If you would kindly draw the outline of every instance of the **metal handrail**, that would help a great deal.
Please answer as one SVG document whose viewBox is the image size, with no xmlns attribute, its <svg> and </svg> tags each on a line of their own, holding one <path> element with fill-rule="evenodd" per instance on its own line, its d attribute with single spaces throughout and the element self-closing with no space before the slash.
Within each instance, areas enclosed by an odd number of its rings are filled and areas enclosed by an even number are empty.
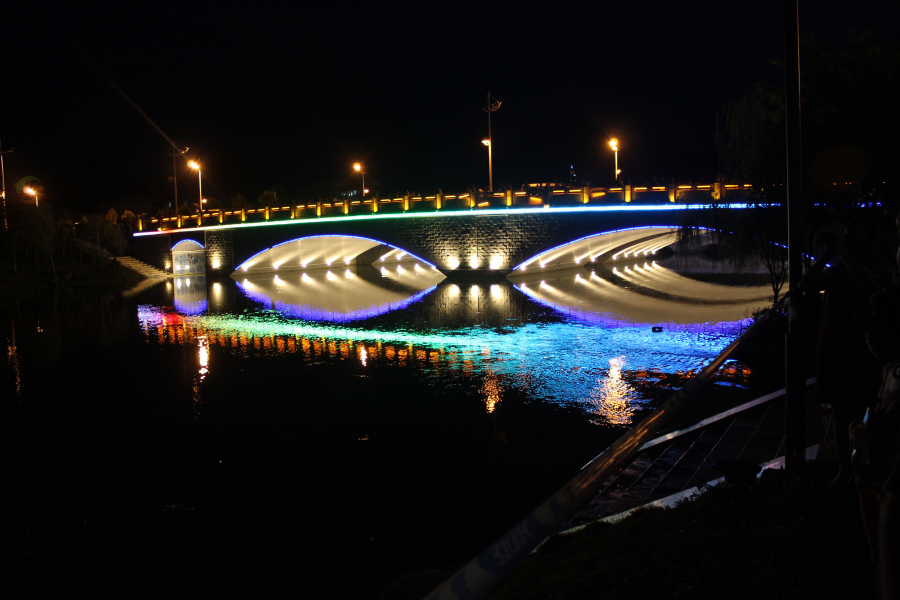
<svg viewBox="0 0 900 600">
<path fill-rule="evenodd" d="M 789 296 L 789 292 L 697 374 L 652 413 L 623 435 L 606 450 L 586 465 L 576 476 L 512 528 L 425 597 L 426 600 L 464 599 L 475 600 L 485 597 L 500 582 L 535 548 L 586 505 L 599 491 L 599 487 L 609 474 L 627 464 L 642 447 L 674 417 L 715 373 L 729 357 L 747 344 L 756 334 L 773 313 L 781 309 Z"/>
</svg>

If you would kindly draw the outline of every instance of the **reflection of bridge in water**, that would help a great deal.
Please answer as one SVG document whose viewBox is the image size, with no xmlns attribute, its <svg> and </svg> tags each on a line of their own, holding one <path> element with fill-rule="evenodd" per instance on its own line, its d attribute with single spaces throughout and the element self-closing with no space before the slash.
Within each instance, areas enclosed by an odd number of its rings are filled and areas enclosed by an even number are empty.
<svg viewBox="0 0 900 600">
<path fill-rule="evenodd" d="M 499 280 L 493 283 L 452 281 L 423 263 L 387 261 L 383 266 L 353 266 L 335 270 L 268 272 L 236 277 L 239 287 L 247 297 L 285 316 L 316 321 L 345 322 L 369 319 L 408 308 L 403 318 L 436 327 L 483 325 L 505 327 L 528 320 L 527 298 L 560 313 L 588 321 L 658 324 L 667 323 L 690 324 L 740 321 L 768 302 L 769 288 L 761 282 L 759 270 L 743 274 L 750 278 L 741 285 L 720 283 L 715 275 L 721 269 L 720 262 L 697 256 L 676 255 L 665 259 L 634 259 L 551 270 L 519 271 L 509 280 Z"/>
<path fill-rule="evenodd" d="M 501 401 L 503 391 L 512 389 L 584 408 L 598 424 L 627 425 L 647 403 L 648 390 L 674 388 L 732 340 L 751 311 L 768 302 L 768 287 L 760 283 L 758 269 L 749 269 L 744 284 L 724 283 L 722 262 L 695 255 L 676 255 L 654 261 L 643 256 L 575 267 L 534 269 L 492 282 L 453 280 L 409 257 L 389 257 L 382 266 L 340 264 L 340 268 L 248 273 L 231 280 L 205 280 L 197 276 L 176 278 L 166 286 L 175 301 L 175 310 L 145 305 L 138 312 L 145 331 L 161 343 L 196 345 L 209 362 L 209 349 L 217 347 L 248 356 L 295 357 L 308 364 L 345 360 L 361 366 L 382 364 L 407 367 L 444 380 L 475 377 L 488 411 Z M 745 373 L 737 366 L 735 381 L 741 382 Z"/>
</svg>

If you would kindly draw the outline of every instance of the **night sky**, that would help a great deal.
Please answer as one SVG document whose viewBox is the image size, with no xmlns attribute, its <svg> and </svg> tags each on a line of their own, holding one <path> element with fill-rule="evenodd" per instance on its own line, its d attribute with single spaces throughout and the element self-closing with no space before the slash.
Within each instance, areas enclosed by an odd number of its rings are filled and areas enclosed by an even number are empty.
<svg viewBox="0 0 900 600">
<path fill-rule="evenodd" d="M 755 2 L 485 3 L 463 8 L 459 3 L 290 4 L 281 8 L 250 4 L 85 4 L 66 9 L 17 0 L 4 5 L 0 34 L 3 40 L 0 134 L 4 148 L 18 148 L 7 160 L 7 187 L 24 175 L 39 176 L 52 203 L 82 210 L 100 210 L 117 200 L 145 196 L 161 205 L 172 200 L 170 146 L 102 76 L 103 70 L 174 140 L 191 148 L 187 156 L 202 162 L 205 195 L 223 197 L 241 193 L 252 199 L 271 186 L 282 185 L 291 193 L 351 177 L 351 163 L 362 160 L 384 196 L 400 191 L 454 193 L 468 185 L 487 186 L 486 114 L 481 110 L 488 90 L 504 103 L 493 119 L 495 186 L 533 181 L 566 181 L 572 164 L 580 181 L 607 182 L 614 168 L 606 137 L 618 137 L 624 178 L 715 177 L 718 170 L 714 136 L 717 110 L 758 82 L 783 83 L 782 72 L 769 61 L 783 57 L 782 2 L 768 0 Z M 819 2 L 801 2 L 801 29 L 815 32 L 828 48 L 840 48 L 848 29 L 872 30 L 881 45 L 896 44 L 899 2 Z M 180 194 L 193 195 L 197 180 L 180 161 Z"/>
</svg>

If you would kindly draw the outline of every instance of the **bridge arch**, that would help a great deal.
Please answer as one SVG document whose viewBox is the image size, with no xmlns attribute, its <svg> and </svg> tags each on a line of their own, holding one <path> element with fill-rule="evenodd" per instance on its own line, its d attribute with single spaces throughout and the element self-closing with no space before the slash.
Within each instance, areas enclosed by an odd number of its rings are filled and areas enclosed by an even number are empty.
<svg viewBox="0 0 900 600">
<path fill-rule="evenodd" d="M 436 265 L 394 244 L 371 238 L 357 235 L 334 234 L 304 236 L 276 244 L 253 255 L 241 263 L 235 271 L 235 275 L 269 273 L 289 271 L 300 271 L 362 265 L 384 266 L 397 263 L 414 263 L 420 268 L 437 269 Z"/>
<path fill-rule="evenodd" d="M 514 266 L 512 270 L 512 275 L 521 275 L 535 270 L 546 271 L 568 269 L 590 263 L 601 263 L 609 261 L 634 259 L 653 256 L 663 249 L 676 243 L 679 227 L 670 225 L 645 225 L 600 232 L 574 239 L 540 252 Z"/>
<path fill-rule="evenodd" d="M 284 315 L 318 321 L 344 322 L 368 318 L 405 307 L 431 293 L 444 278 L 435 265 L 397 246 L 368 237 L 347 235 L 310 235 L 282 242 L 255 254 L 243 262 L 232 275 L 241 291 L 249 298 Z"/>
<path fill-rule="evenodd" d="M 173 241 L 196 235 L 206 247 L 207 271 L 230 273 L 243 266 L 265 268 L 263 256 L 268 257 L 270 269 L 280 258 L 271 259 L 297 240 L 322 236 L 349 238 L 365 238 L 399 251 L 406 251 L 444 273 L 491 271 L 496 274 L 510 274 L 524 264 L 527 269 L 532 258 L 556 252 L 574 241 L 631 228 L 664 227 L 673 228 L 684 224 L 687 211 L 701 210 L 689 222 L 704 223 L 703 206 L 671 204 L 667 205 L 589 206 L 537 208 L 422 212 L 287 220 L 247 224 L 215 224 L 177 231 L 142 232 L 133 245 L 136 258 L 169 270 Z M 348 253 L 334 260 L 354 260 Z M 327 259 L 316 266 L 328 268 Z M 552 268 L 552 260 L 544 268 Z"/>
</svg>

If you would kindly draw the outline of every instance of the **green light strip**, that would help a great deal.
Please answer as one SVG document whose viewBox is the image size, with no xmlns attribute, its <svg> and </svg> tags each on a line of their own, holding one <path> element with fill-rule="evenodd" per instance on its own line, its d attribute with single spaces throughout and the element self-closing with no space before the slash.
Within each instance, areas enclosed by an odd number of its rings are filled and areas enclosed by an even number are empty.
<svg viewBox="0 0 900 600">
<path fill-rule="evenodd" d="M 331 217 L 320 217 L 313 219 L 297 219 L 256 223 L 228 224 L 133 233 L 135 237 L 149 236 L 183 232 L 209 231 L 258 227 L 279 226 L 356 221 L 367 221 L 391 219 L 450 217 L 471 216 L 504 216 L 520 214 L 545 214 L 591 212 L 646 212 L 692 210 L 708 208 L 713 205 L 705 204 L 681 205 L 676 204 L 657 205 L 629 206 L 625 205 L 535 208 L 472 209 L 459 211 L 442 211 L 415 213 L 354 215 Z M 721 208 L 741 209 L 749 207 L 746 203 L 717 205 Z"/>
</svg>

